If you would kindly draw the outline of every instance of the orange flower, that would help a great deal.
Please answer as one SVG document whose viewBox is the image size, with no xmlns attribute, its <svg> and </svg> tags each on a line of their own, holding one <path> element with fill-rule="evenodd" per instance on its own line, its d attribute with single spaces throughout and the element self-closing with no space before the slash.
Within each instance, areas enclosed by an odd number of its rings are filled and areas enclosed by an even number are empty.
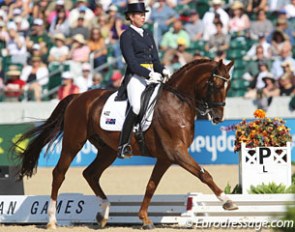
<svg viewBox="0 0 295 232">
<path fill-rule="evenodd" d="M 266 116 L 266 115 L 265 111 L 261 109 L 257 109 L 254 113 L 255 118 L 265 118 Z"/>
<path fill-rule="evenodd" d="M 268 136 L 268 132 L 267 131 L 263 131 L 262 134 L 264 136 Z"/>
<path fill-rule="evenodd" d="M 247 147 L 276 146 L 277 147 L 282 146 L 286 146 L 286 143 L 292 141 L 292 137 L 290 133 L 290 129 L 285 125 L 285 121 L 280 118 L 276 118 L 272 119 L 271 118 L 267 118 L 265 112 L 262 110 L 256 110 L 254 114 L 256 119 L 252 121 L 248 122 L 244 120 L 235 126 L 236 132 L 235 148 L 234 149 L 235 152 L 241 150 L 241 143 L 245 143 Z"/>
</svg>

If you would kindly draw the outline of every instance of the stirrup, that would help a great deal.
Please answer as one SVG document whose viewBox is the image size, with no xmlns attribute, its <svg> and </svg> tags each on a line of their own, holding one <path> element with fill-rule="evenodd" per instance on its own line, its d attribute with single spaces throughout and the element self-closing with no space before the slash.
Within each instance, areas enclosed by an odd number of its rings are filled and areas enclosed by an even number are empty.
<svg viewBox="0 0 295 232">
<path fill-rule="evenodd" d="M 122 159 L 129 158 L 133 155 L 132 152 L 132 148 L 130 144 L 125 144 L 121 146 L 120 145 L 118 149 L 119 149 L 118 153 L 117 157 L 118 155 L 118 158 Z"/>
</svg>

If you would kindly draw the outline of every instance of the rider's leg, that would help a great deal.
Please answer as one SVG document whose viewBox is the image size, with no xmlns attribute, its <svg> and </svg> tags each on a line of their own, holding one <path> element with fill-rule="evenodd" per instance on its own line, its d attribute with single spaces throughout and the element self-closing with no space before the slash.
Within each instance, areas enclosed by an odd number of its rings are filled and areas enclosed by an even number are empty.
<svg viewBox="0 0 295 232">
<path fill-rule="evenodd" d="M 145 79 L 136 75 L 135 75 L 133 76 L 132 76 L 127 86 L 127 89 L 128 99 L 130 103 L 131 107 L 127 115 L 124 123 L 123 126 L 120 139 L 118 157 L 121 158 L 132 155 L 132 152 L 131 147 L 129 143 L 130 137 L 136 118 L 139 113 L 141 105 L 141 95 L 143 91 L 144 91 L 147 84 Z"/>
<path fill-rule="evenodd" d="M 128 157 L 132 155 L 132 151 L 131 147 L 129 143 L 130 141 L 130 135 L 134 126 L 137 115 L 133 112 L 132 107 L 131 107 L 128 112 L 125 120 L 123 126 L 121 134 L 120 139 L 119 147 L 118 158 L 123 158 Z"/>
</svg>

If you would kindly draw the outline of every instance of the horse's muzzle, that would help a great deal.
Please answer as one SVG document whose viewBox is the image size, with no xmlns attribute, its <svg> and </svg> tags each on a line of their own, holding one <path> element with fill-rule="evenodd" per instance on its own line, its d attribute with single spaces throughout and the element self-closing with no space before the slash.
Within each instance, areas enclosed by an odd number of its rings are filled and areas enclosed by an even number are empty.
<svg viewBox="0 0 295 232">
<path fill-rule="evenodd" d="M 213 109 L 209 112 L 210 118 L 211 116 L 211 121 L 215 124 L 217 124 L 223 121 L 223 110 L 221 109 Z"/>
<path fill-rule="evenodd" d="M 223 121 L 223 117 L 212 117 L 212 120 L 214 124 L 217 124 Z"/>
</svg>

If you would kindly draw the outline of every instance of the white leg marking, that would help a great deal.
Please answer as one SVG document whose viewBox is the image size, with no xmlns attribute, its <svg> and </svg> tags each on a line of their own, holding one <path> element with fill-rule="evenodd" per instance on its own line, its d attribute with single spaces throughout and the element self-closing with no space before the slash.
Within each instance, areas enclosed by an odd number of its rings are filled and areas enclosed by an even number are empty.
<svg viewBox="0 0 295 232">
<path fill-rule="evenodd" d="M 48 211 L 49 223 L 47 224 L 55 224 L 57 220 L 56 219 L 56 201 L 51 199 L 49 205 Z"/>
<path fill-rule="evenodd" d="M 98 198 L 99 202 L 101 202 L 102 214 L 103 218 L 107 220 L 108 219 L 109 219 L 110 203 L 107 199 L 103 199 L 99 197 Z"/>
<path fill-rule="evenodd" d="M 218 196 L 217 197 L 220 201 L 224 203 L 228 201 L 229 200 L 230 200 L 228 196 L 223 192 Z"/>
</svg>

